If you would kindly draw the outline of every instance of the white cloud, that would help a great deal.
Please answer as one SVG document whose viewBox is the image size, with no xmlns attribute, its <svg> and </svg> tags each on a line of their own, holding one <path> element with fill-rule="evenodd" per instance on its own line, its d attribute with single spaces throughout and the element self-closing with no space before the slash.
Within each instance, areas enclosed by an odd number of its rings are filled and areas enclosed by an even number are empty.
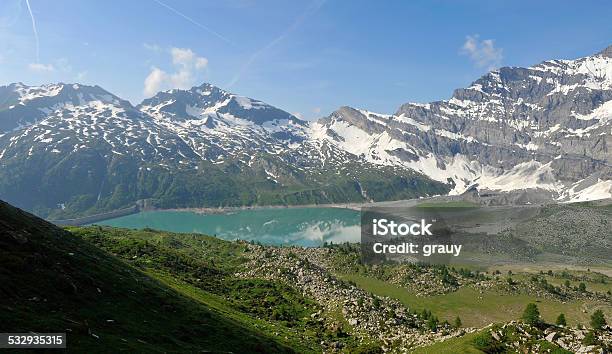
<svg viewBox="0 0 612 354">
<path fill-rule="evenodd" d="M 206 68 L 208 64 L 208 59 L 203 57 L 197 57 L 195 63 L 195 68 L 199 70 Z"/>
<path fill-rule="evenodd" d="M 191 49 L 187 48 L 171 48 L 171 50 L 172 60 L 174 64 L 183 65 L 188 65 L 194 61 L 195 55 L 195 54 Z"/>
<path fill-rule="evenodd" d="M 312 109 L 313 113 L 318 114 L 321 112 L 321 108 L 320 107 L 316 107 Z"/>
<path fill-rule="evenodd" d="M 461 54 L 466 55 L 470 58 L 475 65 L 481 68 L 485 68 L 488 70 L 492 70 L 500 66 L 503 56 L 503 49 L 495 47 L 494 40 L 491 39 L 479 40 L 479 35 L 474 35 L 470 36 L 466 36 L 466 40 L 461 48 Z"/>
<path fill-rule="evenodd" d="M 145 96 L 151 96 L 162 90 L 173 88 L 179 88 L 183 89 L 191 87 L 194 83 L 198 73 L 208 67 L 208 59 L 204 57 L 200 57 L 189 48 L 179 48 L 173 47 L 170 50 L 174 72 L 169 73 L 157 67 L 153 66 L 150 73 L 145 79 L 143 92 Z"/>
<path fill-rule="evenodd" d="M 51 64 L 35 63 L 29 63 L 28 68 L 32 71 L 42 73 L 55 71 L 55 67 Z"/>
<path fill-rule="evenodd" d="M 164 71 L 156 67 L 152 67 L 150 74 L 145 78 L 144 85 L 144 96 L 151 96 L 160 91 L 163 85 L 167 82 L 168 76 Z"/>
</svg>

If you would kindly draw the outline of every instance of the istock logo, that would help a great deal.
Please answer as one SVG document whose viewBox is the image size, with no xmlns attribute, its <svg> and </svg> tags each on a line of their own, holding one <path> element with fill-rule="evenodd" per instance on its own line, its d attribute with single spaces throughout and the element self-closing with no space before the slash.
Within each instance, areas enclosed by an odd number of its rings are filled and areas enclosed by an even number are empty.
<svg viewBox="0 0 612 354">
<path fill-rule="evenodd" d="M 395 221 L 383 218 L 379 219 L 373 219 L 373 236 L 404 236 L 411 235 L 416 236 L 420 235 L 424 236 L 427 235 L 432 236 L 431 230 L 429 230 L 432 224 L 428 223 L 423 219 L 418 223 L 407 224 L 405 223 L 396 223 Z"/>
<path fill-rule="evenodd" d="M 431 264 L 447 264 L 460 255 L 463 248 L 460 239 L 457 235 L 456 221 L 462 217 L 460 213 L 432 208 L 404 207 L 371 207 L 361 209 L 361 241 L 362 263 L 367 264 L 383 264 L 389 262 L 408 263 L 425 262 Z"/>
</svg>

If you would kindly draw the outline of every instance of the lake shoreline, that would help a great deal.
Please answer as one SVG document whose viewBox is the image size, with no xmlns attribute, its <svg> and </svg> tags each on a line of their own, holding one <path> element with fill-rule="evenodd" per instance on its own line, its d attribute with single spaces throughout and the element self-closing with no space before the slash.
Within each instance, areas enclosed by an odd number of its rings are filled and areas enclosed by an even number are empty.
<svg viewBox="0 0 612 354">
<path fill-rule="evenodd" d="M 354 204 L 306 204 L 304 205 L 272 205 L 252 206 L 230 207 L 208 207 L 186 208 L 167 208 L 169 209 L 160 208 L 150 209 L 142 211 L 165 211 L 188 212 L 192 212 L 205 215 L 210 214 L 224 214 L 238 211 L 255 210 L 285 209 L 315 208 L 335 208 L 355 210 L 357 211 L 361 209 L 362 205 Z"/>
<path fill-rule="evenodd" d="M 416 205 L 417 202 L 421 202 L 429 200 L 435 200 L 441 196 L 432 197 L 396 200 L 389 201 L 367 202 L 335 203 L 321 204 L 272 205 L 236 206 L 214 207 L 202 207 L 168 208 L 144 207 L 138 204 L 131 207 L 115 210 L 103 213 L 75 218 L 60 220 L 46 220 L 57 225 L 76 226 L 91 224 L 97 222 L 110 220 L 117 217 L 146 212 L 158 211 L 191 212 L 198 214 L 205 215 L 226 214 L 239 211 L 256 210 L 290 209 L 309 208 L 335 208 L 359 211 L 365 207 L 383 207 L 400 206 L 407 207 Z"/>
<path fill-rule="evenodd" d="M 105 221 L 114 219 L 118 217 L 147 212 L 163 212 L 167 211 L 176 212 L 190 212 L 201 215 L 209 215 L 228 214 L 239 211 L 260 210 L 291 209 L 308 208 L 332 208 L 345 209 L 359 211 L 364 207 L 373 206 L 379 203 L 387 203 L 385 202 L 376 202 L 372 203 L 344 203 L 322 204 L 279 205 L 238 206 L 234 207 L 199 207 L 177 208 L 160 208 L 150 207 L 144 208 L 136 205 L 131 207 L 111 211 L 103 213 L 75 218 L 59 220 L 46 220 L 52 223 L 62 226 L 78 226 L 95 224 L 97 222 Z M 413 201 L 411 200 L 404 200 L 400 201 L 391 201 L 394 203 L 398 202 Z"/>
<path fill-rule="evenodd" d="M 336 208 L 353 210 L 358 211 L 365 207 L 381 207 L 402 206 L 407 207 L 416 205 L 417 202 L 421 202 L 429 200 L 436 200 L 436 197 L 429 197 L 425 198 L 420 198 L 397 200 L 373 202 L 332 203 L 324 204 L 306 204 L 284 205 L 266 205 L 244 206 L 212 207 L 178 208 L 153 208 L 140 211 L 166 211 L 193 212 L 199 214 L 221 214 L 239 211 L 250 210 L 288 209 L 311 208 Z"/>
</svg>

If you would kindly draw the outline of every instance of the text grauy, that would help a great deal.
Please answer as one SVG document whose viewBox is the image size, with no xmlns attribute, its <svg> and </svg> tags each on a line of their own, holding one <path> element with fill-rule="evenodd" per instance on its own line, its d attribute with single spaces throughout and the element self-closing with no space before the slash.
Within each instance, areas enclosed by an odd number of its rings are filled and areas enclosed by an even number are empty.
<svg viewBox="0 0 612 354">
<path fill-rule="evenodd" d="M 386 244 L 382 242 L 377 242 L 373 244 L 373 251 L 377 254 L 421 254 L 426 257 L 436 254 L 449 254 L 458 257 L 461 251 L 462 245 L 444 244 L 424 244 L 420 245 L 412 242 L 407 242 L 396 244 Z M 432 224 L 427 222 L 423 219 L 418 223 L 407 224 L 405 223 L 398 223 L 392 220 L 382 218 L 380 219 L 373 219 L 373 236 L 395 236 L 393 237 L 413 235 L 414 236 L 434 236 L 431 230 Z"/>
</svg>

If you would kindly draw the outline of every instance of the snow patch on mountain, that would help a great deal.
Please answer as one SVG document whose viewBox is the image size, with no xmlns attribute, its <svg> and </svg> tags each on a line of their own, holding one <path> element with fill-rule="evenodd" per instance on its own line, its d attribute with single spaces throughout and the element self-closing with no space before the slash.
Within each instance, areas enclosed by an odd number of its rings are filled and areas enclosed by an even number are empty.
<svg viewBox="0 0 612 354">
<path fill-rule="evenodd" d="M 404 115 L 405 114 L 402 114 L 398 116 L 393 116 L 393 120 L 394 119 L 400 122 L 415 126 L 416 127 L 420 130 L 425 132 L 430 130 L 431 126 L 424 124 Z"/>
<path fill-rule="evenodd" d="M 521 163 L 502 173 L 497 175 L 485 174 L 475 180 L 479 187 L 491 190 L 505 192 L 524 189 L 540 189 L 558 192 L 562 190 L 564 186 L 561 182 L 557 181 L 554 175 L 554 171 L 551 166 L 552 162 L 544 164 L 537 161 L 530 161 Z"/>
<path fill-rule="evenodd" d="M 29 101 L 42 97 L 51 97 L 56 96 L 60 93 L 64 86 L 63 84 L 51 84 L 39 86 L 26 86 L 20 83 L 15 85 L 15 90 L 19 96 L 19 104 L 25 105 Z"/>
<path fill-rule="evenodd" d="M 607 123 L 612 117 L 612 100 L 611 100 L 604 103 L 599 107 L 594 110 L 590 113 L 586 114 L 579 114 L 572 112 L 572 114 L 576 119 L 588 121 L 593 120 L 597 120 L 600 124 Z"/>
<path fill-rule="evenodd" d="M 575 184 L 562 195 L 559 200 L 570 203 L 612 198 L 612 180 L 604 180 L 598 179 L 596 183 L 585 187 L 580 188 L 581 181 Z"/>
</svg>

